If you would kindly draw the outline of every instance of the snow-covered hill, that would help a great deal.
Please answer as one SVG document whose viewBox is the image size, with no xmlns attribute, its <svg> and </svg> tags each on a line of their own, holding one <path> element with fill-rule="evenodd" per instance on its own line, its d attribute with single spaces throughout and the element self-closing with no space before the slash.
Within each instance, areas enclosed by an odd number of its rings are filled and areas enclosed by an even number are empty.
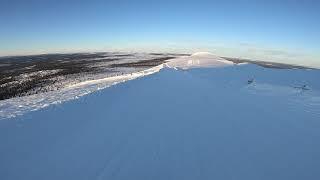
<svg viewBox="0 0 320 180">
<path fill-rule="evenodd" d="M 102 54 L 90 54 L 93 55 L 98 55 L 107 58 L 107 62 L 95 63 L 96 58 L 87 60 L 90 66 L 94 65 L 95 68 L 103 69 L 103 73 L 86 73 L 74 74 L 64 77 L 54 77 L 54 83 L 50 84 L 52 80 L 43 78 L 43 81 L 49 84 L 33 89 L 41 92 L 35 94 L 31 93 L 20 97 L 20 96 L 3 100 L 0 100 L 0 120 L 3 119 L 15 117 L 29 112 L 38 110 L 54 104 L 58 104 L 81 97 L 88 94 L 111 86 L 123 82 L 159 72 L 163 67 L 184 70 L 198 68 L 219 68 L 233 66 L 237 65 L 238 66 L 243 64 L 231 58 L 230 61 L 207 52 L 199 52 L 191 55 L 169 54 L 147 54 L 143 53 L 131 54 L 112 53 Z M 28 85 L 27 81 L 33 82 L 32 77 L 40 74 L 45 75 L 57 73 L 59 71 L 55 70 L 53 71 L 38 71 L 35 73 L 25 73 L 15 81 L 6 83 L 4 84 L 13 83 L 24 85 Z M 117 59 L 117 62 L 113 59 L 112 63 L 117 63 L 117 68 L 110 65 L 109 58 L 115 58 L 121 57 L 121 60 Z M 263 63 L 260 65 L 267 67 L 277 67 L 279 64 L 268 65 Z M 285 65 L 280 65 L 281 68 L 291 66 Z M 80 57 L 85 58 L 86 56 L 79 54 Z M 34 60 L 36 65 L 39 60 Z M 87 67 L 88 66 L 85 62 L 83 66 Z M 53 58 L 48 55 L 48 57 L 43 55 L 48 58 Z M 83 59 L 74 62 L 77 62 L 81 60 L 82 64 Z M 159 64 L 157 67 L 154 63 Z M 2 84 L 0 87 L 5 88 Z M 72 56 L 67 54 L 67 57 Z M 47 90 L 42 92 L 43 89 Z M 56 61 L 58 59 L 52 59 Z"/>
<path fill-rule="evenodd" d="M 227 66 L 212 68 L 195 68 L 182 71 L 169 68 L 164 68 L 158 73 L 116 85 L 69 102 L 52 106 L 14 118 L 0 121 L 0 180 L 39 179 L 145 179 L 242 179 L 251 180 L 262 179 L 320 179 L 320 140 L 320 95 L 319 70 L 290 69 L 272 69 L 248 64 L 239 66 Z M 303 90 L 305 84 L 308 90 Z"/>
<path fill-rule="evenodd" d="M 207 52 L 197 52 L 199 53 L 195 53 L 190 56 L 181 57 L 174 59 L 171 60 L 167 63 L 166 64 L 168 67 L 184 69 L 196 68 L 207 67 L 222 67 L 226 66 L 233 65 L 233 62 L 227 60 Z"/>
</svg>

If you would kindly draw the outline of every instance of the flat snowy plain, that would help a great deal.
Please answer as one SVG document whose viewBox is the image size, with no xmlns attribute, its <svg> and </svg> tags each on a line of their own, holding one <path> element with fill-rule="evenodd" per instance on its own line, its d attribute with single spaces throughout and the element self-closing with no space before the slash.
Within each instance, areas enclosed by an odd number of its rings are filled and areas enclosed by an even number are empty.
<svg viewBox="0 0 320 180">
<path fill-rule="evenodd" d="M 167 68 L 177 66 L 173 63 L 166 64 L 160 72 L 113 86 L 61 104 L 52 105 L 40 110 L 0 121 L 0 180 L 39 179 L 91 179 L 185 179 L 243 179 L 248 180 L 269 179 L 320 179 L 320 152 L 320 71 L 303 69 L 270 69 L 251 64 L 235 65 L 222 65 L 224 61 L 214 62 L 218 67 L 202 68 L 201 61 L 189 59 L 183 65 L 179 59 L 179 68 Z M 304 90 L 297 88 L 306 84 L 309 90 Z M 186 64 L 201 68 L 187 69 Z M 253 82 L 248 85 L 248 80 L 254 78 Z M 203 64 L 208 65 L 206 60 Z"/>
</svg>

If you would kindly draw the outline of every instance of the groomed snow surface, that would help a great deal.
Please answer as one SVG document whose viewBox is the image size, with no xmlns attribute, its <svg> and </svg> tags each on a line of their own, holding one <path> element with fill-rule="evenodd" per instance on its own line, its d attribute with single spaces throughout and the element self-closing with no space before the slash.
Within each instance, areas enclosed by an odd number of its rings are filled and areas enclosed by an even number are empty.
<svg viewBox="0 0 320 180">
<path fill-rule="evenodd" d="M 319 70 L 268 69 L 248 64 L 239 66 L 234 65 L 221 67 L 189 69 L 182 71 L 171 68 L 164 68 L 158 73 L 115 85 L 68 102 L 51 106 L 13 118 L 0 120 L 0 180 L 67 179 L 113 179 L 185 179 L 243 179 L 247 180 L 268 179 L 320 179 L 320 154 L 320 95 Z M 305 84 L 308 85 L 309 90 L 294 88 Z M 248 84 L 248 79 L 254 79 L 253 83 Z"/>
</svg>

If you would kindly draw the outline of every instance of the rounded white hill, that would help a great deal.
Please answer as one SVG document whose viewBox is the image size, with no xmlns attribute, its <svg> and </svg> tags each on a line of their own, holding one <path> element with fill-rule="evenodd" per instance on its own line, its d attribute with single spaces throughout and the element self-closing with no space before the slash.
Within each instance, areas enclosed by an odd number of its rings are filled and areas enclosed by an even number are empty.
<svg viewBox="0 0 320 180">
<path fill-rule="evenodd" d="M 208 56 L 216 56 L 214 54 L 207 52 L 198 52 L 194 53 L 190 56 L 195 57 Z"/>
<path fill-rule="evenodd" d="M 170 60 L 166 65 L 173 68 L 189 69 L 192 68 L 211 67 L 221 67 L 226 66 L 233 65 L 233 62 L 232 62 L 220 57 L 208 52 L 198 52 L 191 55 L 192 56 L 187 56 L 181 57 L 174 59 Z"/>
</svg>

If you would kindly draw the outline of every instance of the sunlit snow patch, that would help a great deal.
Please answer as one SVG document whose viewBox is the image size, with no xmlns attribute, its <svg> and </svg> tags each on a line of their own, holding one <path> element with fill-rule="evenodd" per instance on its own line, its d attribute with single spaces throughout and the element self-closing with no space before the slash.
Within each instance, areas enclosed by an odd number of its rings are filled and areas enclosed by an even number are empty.
<svg viewBox="0 0 320 180">
<path fill-rule="evenodd" d="M 192 68 L 211 67 L 221 67 L 233 65 L 234 63 L 225 59 L 212 54 L 207 52 L 197 52 L 199 53 L 195 53 L 190 56 L 179 57 L 171 60 L 165 64 L 168 66 L 168 67 L 177 69 L 188 69 Z"/>
</svg>

